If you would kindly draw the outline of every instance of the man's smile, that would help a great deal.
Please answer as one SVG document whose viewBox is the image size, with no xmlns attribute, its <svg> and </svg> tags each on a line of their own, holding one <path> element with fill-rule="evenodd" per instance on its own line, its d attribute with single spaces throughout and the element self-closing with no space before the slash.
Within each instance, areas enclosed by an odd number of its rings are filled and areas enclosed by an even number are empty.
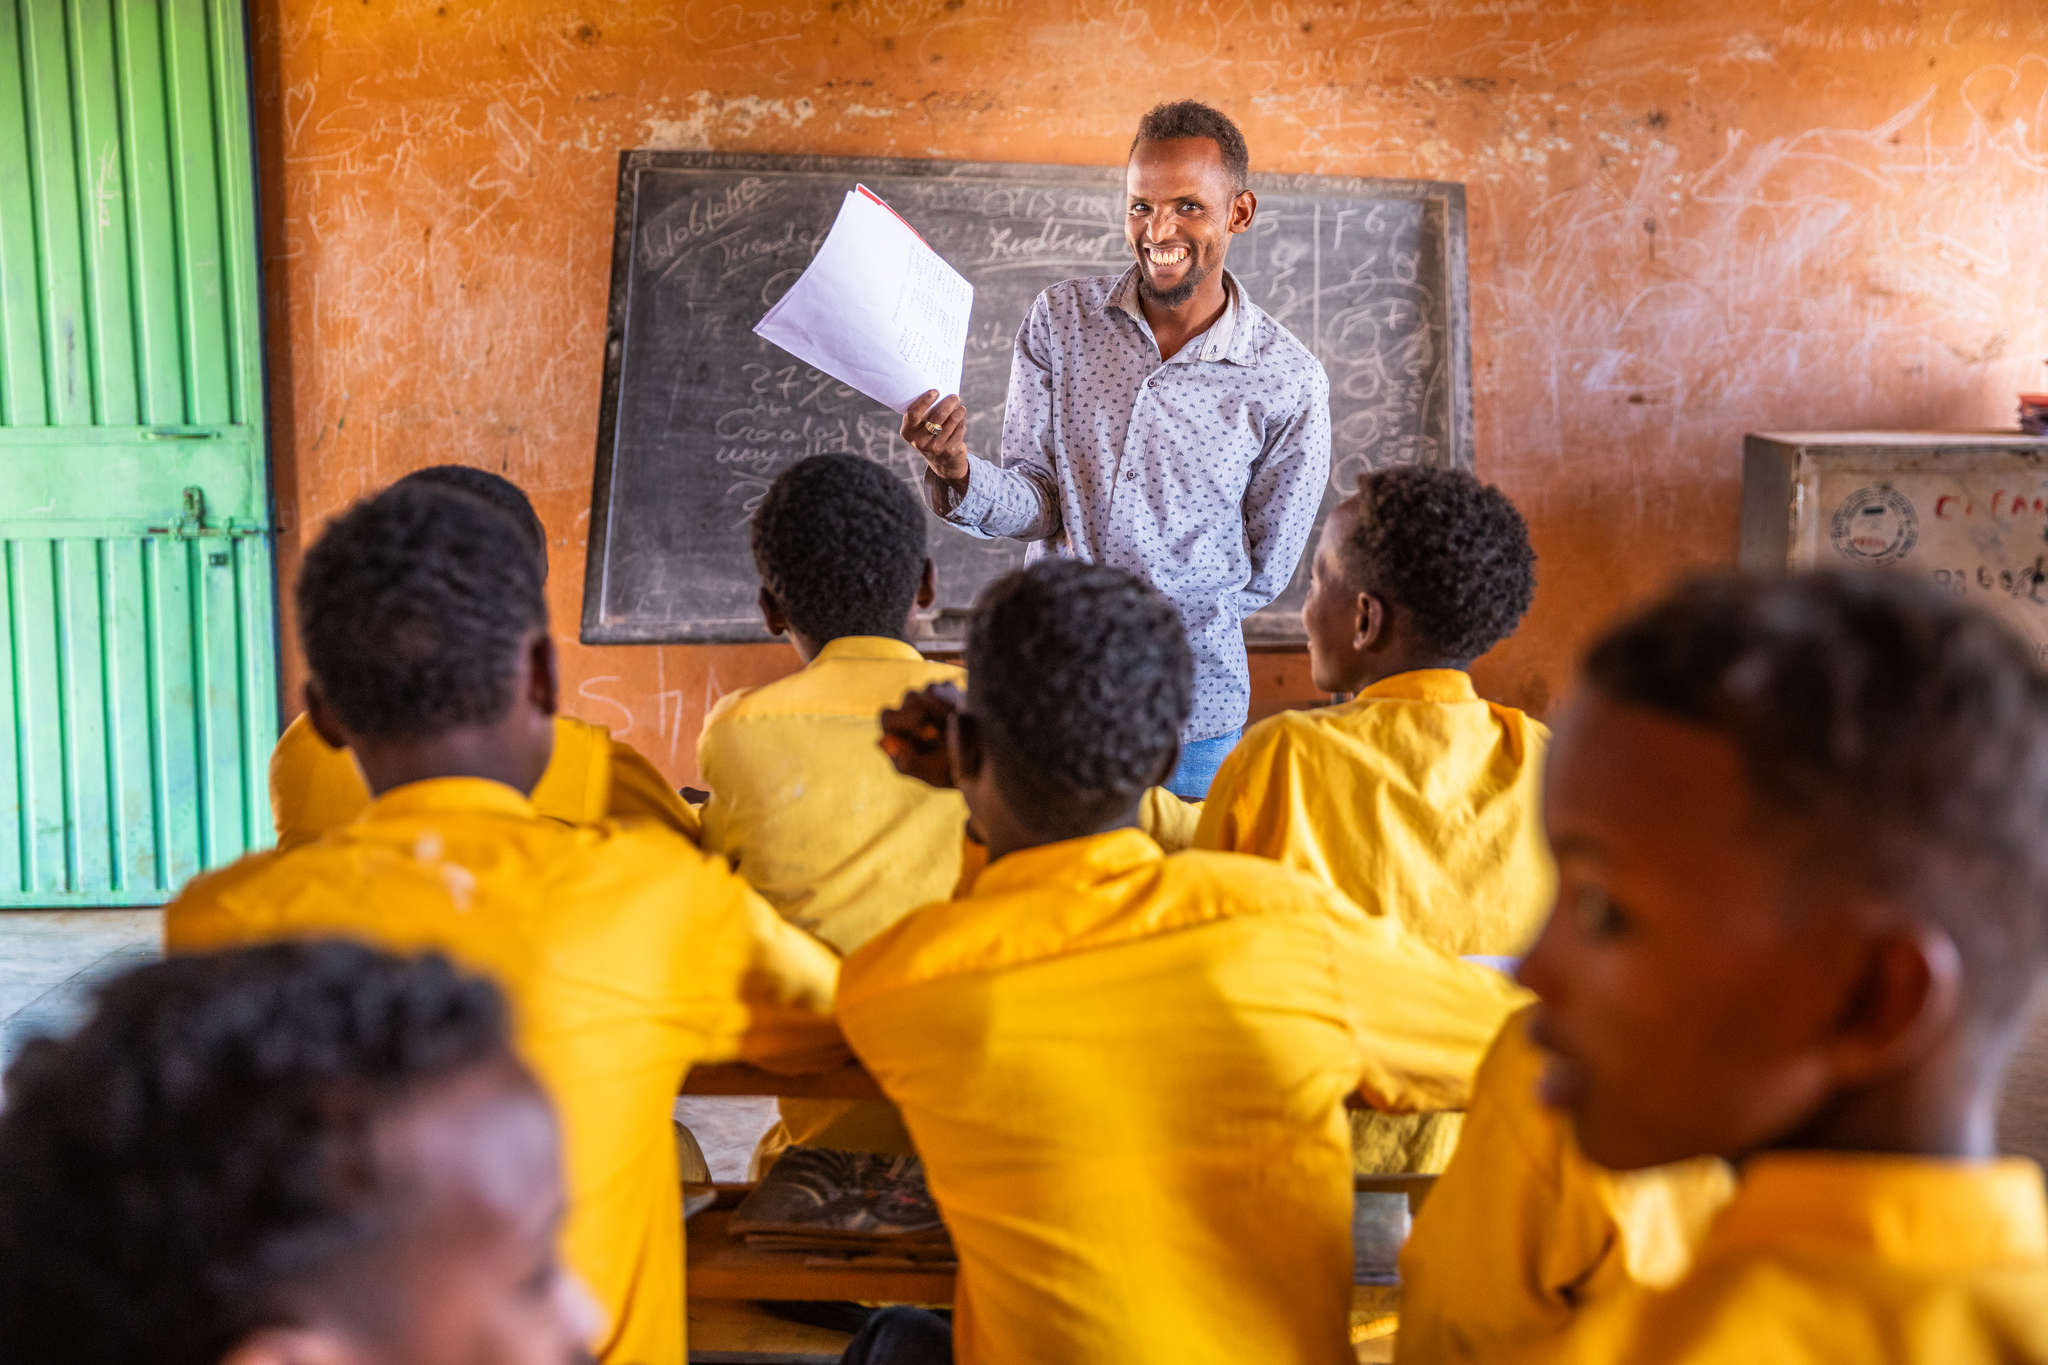
<svg viewBox="0 0 2048 1365">
<path fill-rule="evenodd" d="M 1189 248 L 1181 244 L 1162 245 L 1148 244 L 1142 248 L 1146 259 L 1153 266 L 1171 266 L 1185 263 L 1190 257 Z"/>
</svg>

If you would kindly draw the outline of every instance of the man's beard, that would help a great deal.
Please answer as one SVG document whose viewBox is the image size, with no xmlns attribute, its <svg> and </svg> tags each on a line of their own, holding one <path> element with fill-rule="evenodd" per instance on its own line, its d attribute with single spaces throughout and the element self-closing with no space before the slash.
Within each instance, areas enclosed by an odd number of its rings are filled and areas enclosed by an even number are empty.
<svg viewBox="0 0 2048 1365">
<path fill-rule="evenodd" d="M 1138 287 L 1141 298 L 1170 310 L 1186 305 L 1213 271 L 1213 266 L 1192 264 L 1181 282 L 1169 289 L 1162 290 L 1152 283 L 1146 262 L 1141 259 L 1139 264 Z"/>
</svg>

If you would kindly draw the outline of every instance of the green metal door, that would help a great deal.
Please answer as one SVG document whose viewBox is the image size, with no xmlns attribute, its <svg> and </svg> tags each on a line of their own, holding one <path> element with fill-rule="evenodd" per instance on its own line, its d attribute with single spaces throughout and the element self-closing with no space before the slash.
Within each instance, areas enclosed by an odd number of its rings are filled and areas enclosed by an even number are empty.
<svg viewBox="0 0 2048 1365">
<path fill-rule="evenodd" d="M 0 601 L 0 906 L 160 904 L 191 876 L 269 840 L 264 763 L 277 733 L 275 594 L 263 413 L 253 169 L 244 17 L 239 0 L 0 0 Z"/>
</svg>

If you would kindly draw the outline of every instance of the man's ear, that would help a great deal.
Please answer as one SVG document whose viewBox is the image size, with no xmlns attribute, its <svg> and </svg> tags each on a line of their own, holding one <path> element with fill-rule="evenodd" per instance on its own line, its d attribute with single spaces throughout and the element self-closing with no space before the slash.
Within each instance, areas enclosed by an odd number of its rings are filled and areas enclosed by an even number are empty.
<svg viewBox="0 0 2048 1365">
<path fill-rule="evenodd" d="M 758 592 L 758 604 L 766 628 L 771 635 L 780 636 L 787 634 L 789 627 L 786 616 L 778 598 L 764 585 Z"/>
<path fill-rule="evenodd" d="M 528 665 L 527 698 L 536 710 L 548 717 L 556 716 L 559 706 L 559 682 L 557 653 L 552 638 L 543 629 L 529 646 Z"/>
<path fill-rule="evenodd" d="M 1960 953 L 1949 934 L 1931 925 L 1916 924 L 1883 936 L 1870 943 L 1830 1049 L 1837 1081 L 1851 1085 L 1893 1075 L 1917 1063 L 1952 1034 L 1960 1020 L 1964 982 Z"/>
<path fill-rule="evenodd" d="M 930 557 L 926 557 L 923 563 L 920 581 L 915 600 L 916 606 L 920 609 L 929 609 L 936 601 L 936 574 L 934 561 Z"/>
<path fill-rule="evenodd" d="M 1251 227 L 1255 217 L 1257 205 L 1257 195 L 1248 189 L 1238 193 L 1233 199 L 1227 224 L 1228 231 L 1234 234 L 1243 233 Z"/>
<path fill-rule="evenodd" d="M 331 748 L 346 750 L 349 746 L 345 732 L 333 710 L 316 683 L 309 679 L 304 690 L 304 698 L 308 720 L 317 735 Z"/>
<path fill-rule="evenodd" d="M 1360 592 L 1357 596 L 1353 649 L 1360 653 L 1370 652 L 1386 644 L 1390 625 L 1388 608 L 1384 600 L 1372 593 Z"/>
</svg>

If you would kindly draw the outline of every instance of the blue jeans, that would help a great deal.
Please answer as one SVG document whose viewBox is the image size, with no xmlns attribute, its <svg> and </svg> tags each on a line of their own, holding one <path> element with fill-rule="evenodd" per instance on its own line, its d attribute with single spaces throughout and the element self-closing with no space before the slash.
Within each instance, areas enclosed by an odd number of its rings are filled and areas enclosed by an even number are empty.
<svg viewBox="0 0 2048 1365">
<path fill-rule="evenodd" d="M 1241 736 L 1241 730 L 1234 730 L 1225 734 L 1184 745 L 1177 766 L 1165 784 L 1168 790 L 1186 800 L 1197 801 L 1204 799 L 1224 759 L 1236 745 Z"/>
<path fill-rule="evenodd" d="M 839 1365 L 952 1365 L 952 1328 L 949 1320 L 926 1310 L 894 1305 L 877 1311 L 844 1350 Z"/>
</svg>

